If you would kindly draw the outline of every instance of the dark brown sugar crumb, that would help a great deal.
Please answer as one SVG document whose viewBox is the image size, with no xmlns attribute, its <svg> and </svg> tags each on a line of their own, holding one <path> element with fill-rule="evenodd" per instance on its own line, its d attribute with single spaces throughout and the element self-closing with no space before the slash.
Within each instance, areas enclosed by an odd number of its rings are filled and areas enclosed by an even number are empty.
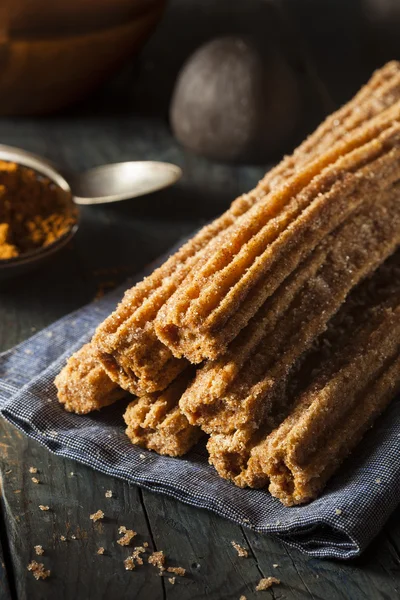
<svg viewBox="0 0 400 600">
<path fill-rule="evenodd" d="M 184 576 L 186 572 L 186 569 L 182 567 L 168 567 L 166 572 L 173 573 L 180 576 Z"/>
<path fill-rule="evenodd" d="M 36 580 L 43 579 L 43 580 L 50 576 L 50 570 L 46 570 L 43 563 L 38 563 L 37 561 L 33 560 L 27 567 L 28 570 L 31 571 Z"/>
<path fill-rule="evenodd" d="M 135 569 L 135 564 L 134 560 L 132 556 L 129 556 L 128 558 L 124 560 L 124 565 L 126 570 L 130 570 L 131 571 Z"/>
<path fill-rule="evenodd" d="M 165 558 L 163 551 L 156 551 L 151 554 L 148 559 L 148 563 L 154 566 L 155 566 L 161 570 L 164 570 Z"/>
<path fill-rule="evenodd" d="M 128 546 L 133 538 L 138 534 L 134 531 L 125 529 L 124 535 L 118 540 L 117 541 L 118 544 L 122 546 Z M 119 532 L 122 533 L 122 531 Z"/>
<path fill-rule="evenodd" d="M 95 522 L 104 518 L 104 512 L 101 510 L 99 510 L 94 513 L 90 515 L 90 519 L 94 521 Z"/>
<path fill-rule="evenodd" d="M 256 591 L 263 591 L 268 589 L 274 585 L 278 585 L 282 582 L 280 580 L 274 577 L 266 577 L 268 578 L 263 578 L 261 579 L 256 587 Z"/>
<path fill-rule="evenodd" d="M 248 551 L 236 542 L 234 541 L 231 542 L 232 545 L 235 549 L 236 550 L 239 557 L 248 557 Z"/>
</svg>

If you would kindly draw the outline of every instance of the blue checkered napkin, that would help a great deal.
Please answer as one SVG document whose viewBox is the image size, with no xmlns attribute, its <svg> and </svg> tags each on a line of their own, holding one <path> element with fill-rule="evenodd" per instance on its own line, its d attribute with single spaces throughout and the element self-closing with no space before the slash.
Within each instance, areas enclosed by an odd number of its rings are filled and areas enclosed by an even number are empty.
<svg viewBox="0 0 400 600">
<path fill-rule="evenodd" d="M 287 508 L 263 490 L 243 490 L 220 478 L 208 463 L 205 448 L 201 443 L 186 456 L 179 459 L 165 457 L 134 447 L 125 436 L 123 418 L 124 401 L 85 417 L 67 413 L 57 401 L 53 380 L 71 353 L 89 340 L 97 324 L 109 314 L 122 295 L 122 288 L 60 320 L 11 350 L 0 355 L 0 411 L 5 418 L 53 452 L 85 464 L 105 473 L 168 495 L 192 505 L 208 509 L 258 532 L 272 534 L 312 556 L 321 557 L 351 558 L 359 554 L 379 531 L 391 513 L 400 502 L 400 401 L 394 401 L 349 460 L 332 480 L 320 498 L 305 506 Z"/>
</svg>

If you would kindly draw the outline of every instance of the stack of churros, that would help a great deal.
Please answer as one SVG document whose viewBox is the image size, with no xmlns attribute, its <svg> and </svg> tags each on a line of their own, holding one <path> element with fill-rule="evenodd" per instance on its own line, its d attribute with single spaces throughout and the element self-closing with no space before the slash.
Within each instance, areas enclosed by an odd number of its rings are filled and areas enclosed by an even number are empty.
<svg viewBox="0 0 400 600">
<path fill-rule="evenodd" d="M 288 506 L 313 500 L 375 419 L 400 390 L 400 132 L 400 63 L 391 62 L 373 75 L 370 81 L 350 102 L 328 118 L 295 152 L 266 174 L 253 191 L 236 199 L 225 213 L 203 229 L 148 277 L 128 291 L 114 312 L 99 326 L 91 342 L 71 357 L 55 381 L 60 401 L 67 410 L 83 414 L 129 398 L 124 414 L 127 435 L 134 444 L 168 456 L 183 456 L 206 434 L 210 462 L 221 476 L 243 487 L 269 487 L 270 492 Z"/>
</svg>

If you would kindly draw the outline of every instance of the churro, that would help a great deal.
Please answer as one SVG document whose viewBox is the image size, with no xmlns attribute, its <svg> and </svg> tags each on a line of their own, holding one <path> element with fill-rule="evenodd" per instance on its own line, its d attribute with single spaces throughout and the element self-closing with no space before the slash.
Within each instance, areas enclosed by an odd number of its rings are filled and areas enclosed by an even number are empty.
<svg viewBox="0 0 400 600">
<path fill-rule="evenodd" d="M 96 352 L 92 344 L 88 343 L 70 357 L 66 365 L 55 379 L 55 384 L 57 388 L 59 401 L 67 411 L 82 414 L 86 414 L 96 409 L 100 409 L 113 403 L 127 395 L 122 389 L 109 378 L 96 356 Z"/>
<path fill-rule="evenodd" d="M 176 356 L 184 356 L 196 364 L 206 358 L 215 359 L 224 352 L 228 344 L 248 322 L 258 309 L 283 281 L 326 235 L 340 224 L 370 196 L 379 192 L 386 180 L 397 167 L 400 144 L 400 101 L 345 141 L 338 144 L 300 171 L 283 186 L 268 195 L 240 217 L 205 263 L 198 268 L 193 269 L 188 282 L 181 285 L 161 309 L 156 319 L 156 333 Z"/>
<path fill-rule="evenodd" d="M 352 340 L 345 359 L 343 355 L 335 356 L 326 369 L 299 398 L 290 414 L 277 429 L 253 449 L 248 476 L 251 482 L 254 477 L 252 470 L 262 470 L 270 480 L 269 491 L 287 505 L 300 504 L 315 498 L 323 488 L 330 477 L 359 441 L 375 419 L 384 409 L 400 389 L 400 295 L 392 299 L 391 306 L 378 309 L 368 324 Z"/>
<path fill-rule="evenodd" d="M 277 439 L 276 431 L 280 431 L 279 439 L 284 440 L 284 431 L 289 432 L 293 408 L 307 393 L 303 389 L 334 389 L 342 401 L 346 402 L 350 388 L 365 381 L 363 392 L 367 396 L 368 385 L 372 385 L 368 372 L 374 373 L 374 360 L 385 361 L 390 353 L 386 351 L 384 336 L 386 335 L 388 343 L 392 345 L 398 332 L 400 289 L 400 250 L 370 278 L 361 283 L 350 295 L 337 314 L 331 320 L 327 330 L 318 340 L 311 352 L 302 356 L 298 370 L 293 372 L 290 384 L 286 388 L 286 397 L 253 433 L 243 429 L 230 436 L 221 434 L 211 436 L 208 446 L 211 460 L 221 476 L 231 479 L 239 486 L 263 487 L 268 483 L 269 473 L 266 466 L 265 449 L 271 440 Z M 332 423 L 329 415 L 335 410 L 333 405 L 320 413 L 320 417 Z M 360 368 L 359 375 L 353 359 L 357 356 L 358 361 L 366 360 Z M 370 361 L 367 365 L 369 348 L 373 349 L 374 343 L 378 359 L 372 352 Z M 385 322 L 384 333 L 375 333 L 380 326 L 381 321 Z M 347 370 L 341 370 L 347 364 L 352 365 L 353 375 Z M 325 435 L 324 444 L 331 449 L 326 437 L 328 429 L 324 429 Z M 340 372 L 342 379 L 334 379 L 336 372 Z M 338 387 L 335 382 L 342 381 L 342 387 Z M 327 468 L 325 481 L 329 478 Z M 286 424 L 284 429 L 281 421 Z M 342 435 L 338 429 L 338 436 Z"/>
<path fill-rule="evenodd" d="M 179 408 L 179 399 L 193 376 L 192 370 L 187 369 L 163 392 L 150 394 L 133 401 L 128 406 L 124 415 L 124 419 L 127 425 L 126 433 L 133 443 L 142 447 L 153 450 L 162 455 L 180 456 L 186 453 L 200 438 L 203 434 L 200 428 L 190 424 Z"/>
<path fill-rule="evenodd" d="M 219 359 L 207 363 L 197 371 L 197 375 L 180 400 L 180 406 L 192 424 L 200 425 L 207 433 L 234 434 L 237 429 L 248 428 L 249 432 L 256 429 L 271 409 L 295 363 L 325 329 L 329 320 L 338 310 L 353 287 L 377 268 L 400 244 L 400 187 L 398 183 L 382 193 L 379 199 L 374 198 L 356 214 L 351 217 L 318 246 L 315 250 L 277 290 L 230 345 L 227 352 Z M 398 179 L 400 175 L 399 169 L 394 179 Z"/>
<path fill-rule="evenodd" d="M 205 264 L 209 256 L 220 247 L 221 241 L 240 216 L 245 214 L 253 205 L 259 203 L 264 196 L 305 165 L 350 132 L 361 127 L 364 121 L 382 112 L 400 98 L 400 64 L 392 62 L 378 72 L 353 100 L 330 117 L 296 150 L 292 157 L 285 158 L 280 165 L 268 173 L 253 191 L 238 198 L 224 215 L 203 229 L 149 277 L 127 292 L 117 309 L 98 329 L 94 339 L 104 366 L 110 377 L 125 389 L 138 395 L 163 389 L 188 365 L 185 360 L 175 358 L 170 351 L 155 335 L 154 322 L 160 309 L 194 268 Z"/>
</svg>

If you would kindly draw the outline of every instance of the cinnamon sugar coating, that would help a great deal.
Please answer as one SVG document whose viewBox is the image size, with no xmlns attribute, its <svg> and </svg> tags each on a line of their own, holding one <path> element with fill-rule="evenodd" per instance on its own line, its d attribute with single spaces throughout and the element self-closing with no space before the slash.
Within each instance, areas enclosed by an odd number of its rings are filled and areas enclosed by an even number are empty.
<svg viewBox="0 0 400 600">
<path fill-rule="evenodd" d="M 266 175 L 252 191 L 236 199 L 226 213 L 206 227 L 148 277 L 127 292 L 115 312 L 99 326 L 92 341 L 72 357 L 56 380 L 60 402 L 68 409 L 83 414 L 116 401 L 127 391 L 140 397 L 132 400 L 125 412 L 126 432 L 133 443 L 165 455 L 180 456 L 189 450 L 204 432 L 211 434 L 207 445 L 211 462 L 220 474 L 240 486 L 261 487 L 268 485 L 272 494 L 288 505 L 304 503 L 315 497 L 399 388 L 400 291 L 399 252 L 381 266 L 400 244 L 400 63 L 392 62 L 376 73 L 355 98 L 331 116 L 292 154 Z M 202 364 L 195 370 L 189 363 Z"/>
<path fill-rule="evenodd" d="M 261 421 L 274 413 L 275 406 L 280 403 L 285 391 L 285 382 L 297 360 L 310 346 L 317 336 L 323 332 L 330 318 L 340 307 L 349 292 L 363 278 L 375 270 L 396 248 L 400 241 L 400 186 L 397 184 L 381 195 L 380 201 L 373 201 L 349 219 L 318 246 L 314 252 L 280 287 L 258 312 L 219 360 L 209 362 L 199 369 L 193 382 L 184 393 L 180 401 L 181 408 L 191 423 L 199 425 L 208 433 L 234 434 L 237 430 L 247 429 L 249 434 L 258 427 Z"/>
<path fill-rule="evenodd" d="M 327 481 L 353 449 L 376 418 L 386 407 L 400 389 L 400 296 L 392 306 L 378 309 L 368 325 L 363 328 L 352 341 L 345 362 L 341 356 L 327 365 L 328 376 L 323 372 L 298 399 L 291 413 L 276 430 L 254 448 L 248 470 L 250 483 L 254 475 L 253 471 L 262 470 L 270 480 L 269 491 L 288 506 L 306 502 L 319 495 Z"/>
<path fill-rule="evenodd" d="M 178 356 L 185 356 L 192 362 L 198 363 L 207 358 L 214 359 L 218 357 L 268 298 L 322 239 L 340 224 L 372 195 L 379 194 L 397 168 L 400 143 L 400 101 L 370 121 L 357 132 L 346 137 L 269 194 L 239 218 L 204 264 L 193 268 L 190 276 L 160 310 L 156 319 L 156 331 L 161 340 Z"/>
<path fill-rule="evenodd" d="M 277 415 L 274 425 L 265 422 L 247 443 L 245 458 L 241 463 L 240 472 L 235 472 L 237 463 L 225 453 L 225 477 L 230 475 L 239 486 L 264 487 L 271 480 L 270 491 L 287 504 L 306 502 L 320 493 L 329 478 L 358 442 L 367 429 L 395 395 L 399 385 L 400 373 L 398 366 L 399 341 L 400 255 L 400 250 L 370 278 L 361 283 L 350 295 L 335 317 L 330 322 L 327 331 L 319 338 L 311 352 L 306 355 L 287 389 L 288 401 L 281 415 Z M 283 449 L 294 448 L 294 439 L 299 442 L 293 455 L 307 457 L 296 463 L 287 460 Z M 309 428 L 305 428 L 305 423 L 312 423 Z M 221 450 L 216 451 L 222 456 Z"/>
<path fill-rule="evenodd" d="M 128 291 L 117 309 L 98 329 L 94 339 L 105 369 L 113 380 L 132 393 L 139 395 L 164 389 L 186 367 L 186 361 L 174 357 L 169 349 L 157 337 L 153 324 L 161 308 L 186 278 L 190 278 L 194 268 L 199 269 L 207 263 L 208 258 L 220 248 L 223 240 L 237 220 L 256 204 L 262 201 L 264 196 L 317 157 L 321 152 L 325 151 L 349 132 L 359 128 L 365 121 L 380 113 L 400 98 L 400 69 L 398 63 L 392 62 L 373 75 L 370 82 L 346 105 L 327 119 L 290 157 L 286 157 L 279 165 L 268 173 L 253 191 L 238 198 L 227 212 L 202 230 L 149 277 Z M 161 318 L 157 322 L 162 325 Z"/>
<path fill-rule="evenodd" d="M 189 368 L 163 392 L 145 396 L 131 402 L 128 406 L 123 418 L 127 425 L 126 433 L 133 443 L 145 448 L 155 451 L 163 455 L 180 456 L 186 453 L 200 438 L 203 434 L 200 428 L 190 424 L 179 408 L 179 400 L 193 374 Z"/>
<path fill-rule="evenodd" d="M 247 466 L 252 446 L 257 443 L 261 430 L 270 431 L 278 424 L 288 402 L 287 383 L 293 373 L 316 337 L 324 331 L 331 316 L 339 309 L 351 287 L 375 268 L 400 242 L 400 211 L 398 206 L 399 190 L 396 190 L 391 200 L 392 208 L 379 223 L 372 218 L 368 227 L 366 221 L 362 227 L 365 237 L 363 246 L 355 234 L 352 241 L 351 227 L 347 227 L 347 242 L 338 236 L 332 246 L 332 252 L 316 275 L 310 279 L 294 301 L 294 305 L 283 316 L 272 335 L 268 332 L 258 345 L 239 350 L 238 356 L 243 362 L 241 369 L 228 383 L 226 391 L 221 395 L 223 400 L 217 401 L 217 414 L 213 416 L 214 431 L 219 424 L 228 422 L 229 409 L 235 416 L 234 426 L 219 433 L 213 433 L 208 443 L 210 460 L 221 476 L 232 480 L 238 485 L 247 485 Z M 397 253 L 394 262 L 389 268 L 383 267 L 378 271 L 376 278 L 378 288 L 383 296 L 389 296 L 393 291 L 388 283 L 387 272 L 391 273 L 389 279 L 399 277 Z M 356 300 L 365 310 L 370 306 L 366 299 L 370 297 L 368 283 L 353 291 L 348 300 L 349 307 Z M 260 480 L 252 482 L 254 486 L 265 485 L 265 477 L 261 476 Z M 185 394 L 180 403 L 185 405 Z M 225 410 L 220 409 L 224 399 Z M 378 209 L 375 205 L 370 215 Z M 345 315 L 346 305 L 341 310 Z M 385 237 L 391 232 L 391 237 Z"/>
<path fill-rule="evenodd" d="M 63 404 L 66 410 L 80 414 L 86 414 L 94 410 L 99 409 L 111 404 L 127 395 L 121 388 L 110 379 L 99 362 L 94 347 L 90 344 L 85 344 L 81 349 L 71 356 L 66 365 L 56 377 L 55 382 L 58 392 L 59 403 Z"/>
</svg>

